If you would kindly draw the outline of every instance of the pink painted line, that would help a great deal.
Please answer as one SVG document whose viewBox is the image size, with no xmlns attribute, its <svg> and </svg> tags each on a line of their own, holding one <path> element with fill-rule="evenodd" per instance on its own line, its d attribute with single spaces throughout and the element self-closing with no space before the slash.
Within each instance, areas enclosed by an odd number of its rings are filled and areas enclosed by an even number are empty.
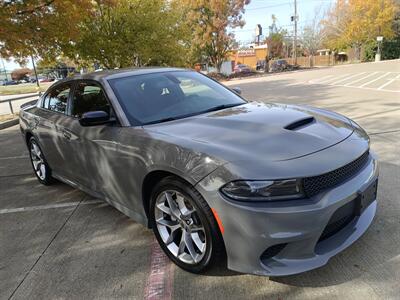
<svg viewBox="0 0 400 300">
<path fill-rule="evenodd" d="M 144 299 L 147 300 L 168 300 L 172 299 L 173 283 L 173 276 L 174 268 L 173 264 L 169 259 L 164 253 L 154 238 L 151 247 L 151 254 L 150 271 L 145 288 Z"/>
</svg>

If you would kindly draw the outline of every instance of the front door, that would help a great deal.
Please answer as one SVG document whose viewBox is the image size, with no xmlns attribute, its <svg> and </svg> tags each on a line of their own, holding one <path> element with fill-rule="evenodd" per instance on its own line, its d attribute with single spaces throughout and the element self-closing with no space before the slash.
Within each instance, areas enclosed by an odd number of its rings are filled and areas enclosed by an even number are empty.
<svg viewBox="0 0 400 300">
<path fill-rule="evenodd" d="M 64 128 L 68 135 L 67 140 L 68 144 L 65 148 L 67 153 L 66 154 L 72 164 L 73 179 L 74 181 L 108 197 L 106 191 L 110 189 L 116 189 L 115 183 L 111 180 L 113 172 L 110 161 L 111 162 L 117 158 L 117 144 L 113 138 L 118 135 L 120 128 L 117 121 L 107 124 L 92 126 L 82 126 L 79 121 L 83 114 L 87 112 L 98 111 L 105 111 L 110 117 L 110 119 L 116 119 L 113 110 L 102 88 L 97 82 L 92 81 L 78 80 L 75 85 L 73 94 L 71 98 L 71 103 L 69 111 L 69 121 L 65 123 Z"/>
</svg>

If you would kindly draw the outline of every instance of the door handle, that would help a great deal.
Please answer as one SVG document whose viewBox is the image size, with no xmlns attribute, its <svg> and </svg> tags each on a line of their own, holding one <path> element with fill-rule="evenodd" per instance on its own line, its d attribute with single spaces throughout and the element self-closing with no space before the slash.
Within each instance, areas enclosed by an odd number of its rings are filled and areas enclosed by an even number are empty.
<svg viewBox="0 0 400 300">
<path fill-rule="evenodd" d="M 71 132 L 65 129 L 64 130 L 63 128 L 62 133 L 64 137 L 65 138 L 69 140 L 70 140 L 72 136 Z"/>
</svg>

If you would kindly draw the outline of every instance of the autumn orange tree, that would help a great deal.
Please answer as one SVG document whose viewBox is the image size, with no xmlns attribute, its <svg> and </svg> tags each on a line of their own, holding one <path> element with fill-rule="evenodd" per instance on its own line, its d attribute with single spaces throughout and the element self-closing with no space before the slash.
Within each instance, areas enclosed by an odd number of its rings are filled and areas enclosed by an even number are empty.
<svg viewBox="0 0 400 300">
<path fill-rule="evenodd" d="M 333 49 L 343 49 L 349 47 L 353 47 L 357 49 L 359 54 L 362 45 L 372 40 L 375 40 L 377 36 L 382 36 L 385 38 L 392 38 L 394 34 L 392 25 L 398 8 L 394 0 L 338 0 L 328 13 L 327 17 L 323 22 L 325 29 L 325 34 L 326 38 L 325 42 L 327 46 Z"/>
<path fill-rule="evenodd" d="M 229 29 L 244 25 L 243 15 L 244 11 L 244 6 L 248 4 L 251 0 L 183 0 L 182 3 L 185 7 L 187 11 L 187 16 L 188 28 L 190 28 L 192 33 L 190 47 L 192 52 L 205 55 L 216 68 L 219 73 L 222 65 L 226 57 L 234 38 L 233 34 L 229 33 Z"/>
<path fill-rule="evenodd" d="M 60 53 L 63 47 L 73 41 L 79 33 L 78 25 L 82 19 L 90 10 L 92 6 L 92 0 L 9 0 L 0 2 L 0 53 L 4 58 L 13 57 L 21 62 L 30 55 L 43 57 L 50 56 L 55 57 Z"/>
</svg>

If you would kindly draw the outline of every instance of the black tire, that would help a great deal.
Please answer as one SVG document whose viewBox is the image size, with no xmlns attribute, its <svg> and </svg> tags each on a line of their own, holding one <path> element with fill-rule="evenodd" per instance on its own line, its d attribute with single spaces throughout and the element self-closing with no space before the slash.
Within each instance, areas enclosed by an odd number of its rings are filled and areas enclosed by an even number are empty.
<svg viewBox="0 0 400 300">
<path fill-rule="evenodd" d="M 226 258 L 226 254 L 222 236 L 217 223 L 209 206 L 200 194 L 194 187 L 177 177 L 173 176 L 169 176 L 161 180 L 152 190 L 149 213 L 150 223 L 157 240 L 160 246 L 168 257 L 177 265 L 183 269 L 192 273 L 201 273 L 211 268 L 224 265 L 225 267 Z M 176 190 L 186 198 L 191 201 L 204 228 L 206 243 L 206 249 L 203 258 L 198 262 L 194 264 L 190 264 L 183 262 L 171 253 L 162 239 L 159 232 L 155 218 L 155 207 L 157 198 L 163 193 L 169 190 Z"/>
<path fill-rule="evenodd" d="M 51 176 L 52 172 L 52 171 L 47 162 L 41 149 L 39 145 L 34 137 L 31 137 L 28 142 L 28 152 L 29 150 L 31 164 L 35 175 L 40 183 L 44 185 L 51 185 L 56 180 Z M 35 167 L 35 164 L 34 159 L 37 158 L 39 159 L 39 156 L 43 160 L 39 164 L 39 165 L 43 164 L 44 172 L 44 176 L 41 171 L 38 175 L 38 171 Z M 40 152 L 40 156 L 36 155 L 35 155 L 33 150 L 32 149 L 33 145 L 38 148 Z M 42 174 L 43 176 L 39 175 Z"/>
</svg>

